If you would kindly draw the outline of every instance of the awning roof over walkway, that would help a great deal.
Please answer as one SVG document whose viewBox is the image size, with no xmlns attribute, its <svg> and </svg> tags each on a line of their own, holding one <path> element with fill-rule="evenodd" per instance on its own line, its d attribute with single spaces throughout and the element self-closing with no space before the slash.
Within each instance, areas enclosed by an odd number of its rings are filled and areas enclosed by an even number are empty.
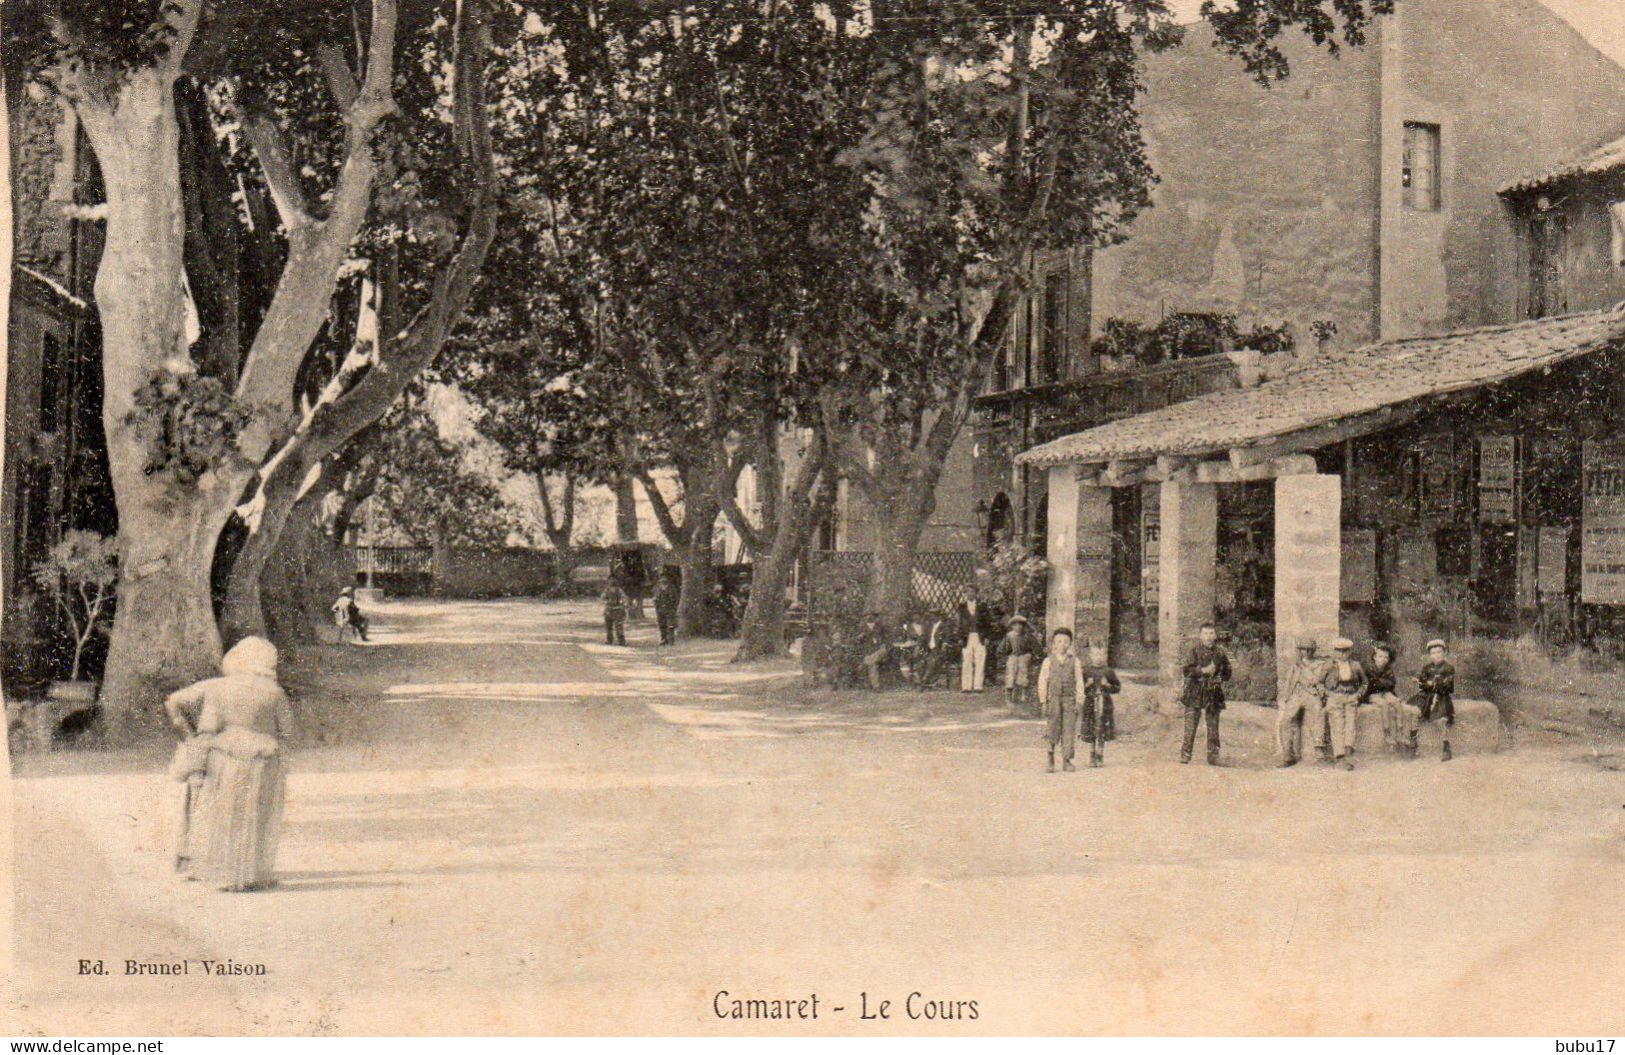
<svg viewBox="0 0 1625 1055">
<path fill-rule="evenodd" d="M 1018 457 L 1018 462 L 1041 467 L 1068 464 L 1108 466 L 1119 463 L 1188 459 L 1228 452 L 1232 464 L 1245 463 L 1252 451 L 1259 461 L 1315 449 L 1351 436 L 1376 431 L 1404 420 L 1403 407 L 1422 399 L 1493 384 L 1584 355 L 1625 340 L 1625 311 L 1616 310 L 1558 317 L 1433 337 L 1384 342 L 1346 351 L 1325 353 L 1282 375 L 1251 387 L 1225 390 L 1066 436 L 1029 450 Z"/>
<path fill-rule="evenodd" d="M 1506 195 L 1529 191 L 1548 186 L 1572 177 L 1595 175 L 1613 170 L 1625 168 L 1625 135 L 1587 152 L 1571 158 L 1554 168 L 1520 178 L 1501 188 L 1500 193 Z"/>
</svg>

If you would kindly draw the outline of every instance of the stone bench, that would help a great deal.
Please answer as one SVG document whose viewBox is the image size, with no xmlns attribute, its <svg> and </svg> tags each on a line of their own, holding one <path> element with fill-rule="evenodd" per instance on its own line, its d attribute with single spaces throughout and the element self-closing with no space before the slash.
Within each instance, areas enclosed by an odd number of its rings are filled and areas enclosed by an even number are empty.
<svg viewBox="0 0 1625 1055">
<path fill-rule="evenodd" d="M 1486 753 L 1500 750 L 1504 745 L 1504 729 L 1498 709 L 1490 702 L 1482 700 L 1456 699 L 1455 704 L 1455 722 L 1451 730 L 1450 738 L 1453 754 Z M 1363 754 L 1374 754 L 1384 750 L 1380 706 L 1368 705 L 1358 708 L 1356 724 L 1356 751 Z M 1437 723 L 1425 722 L 1420 728 L 1418 740 L 1422 752 L 1438 752 L 1441 739 Z"/>
</svg>

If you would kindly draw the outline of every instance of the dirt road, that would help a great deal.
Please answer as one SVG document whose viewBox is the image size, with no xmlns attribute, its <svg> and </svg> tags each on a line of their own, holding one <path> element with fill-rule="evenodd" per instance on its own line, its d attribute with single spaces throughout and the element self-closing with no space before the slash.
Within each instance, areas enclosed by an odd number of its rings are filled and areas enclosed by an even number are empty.
<svg viewBox="0 0 1625 1055">
<path fill-rule="evenodd" d="M 51 1033 L 914 1032 L 943 1033 L 1625 1033 L 1620 891 L 1625 890 L 1625 776 L 1586 762 L 1587 744 L 1550 742 L 1453 762 L 1371 763 L 1357 771 L 1268 768 L 1262 728 L 1233 728 L 1227 768 L 1179 767 L 1163 730 L 1131 712 L 1103 770 L 1044 775 L 1036 723 L 1009 719 L 993 699 L 950 695 L 806 699 L 782 668 L 735 670 L 723 645 L 682 645 L 680 656 L 656 653 L 648 626 L 635 627 L 629 650 L 600 645 L 588 608 L 519 603 L 389 605 L 377 612 L 374 644 L 292 656 L 285 669 L 305 730 L 294 750 L 279 890 L 250 896 L 213 893 L 169 876 L 162 753 L 25 758 L 14 783 L 19 968 L 11 1028 Z M 724 1019 L 734 1000 L 799 1001 L 818 994 L 818 1019 Z M 125 961 L 188 963 L 188 975 L 125 976 Z M 266 975 L 202 975 L 202 960 L 265 966 Z M 80 975 L 80 960 L 103 961 L 109 975 Z"/>
</svg>

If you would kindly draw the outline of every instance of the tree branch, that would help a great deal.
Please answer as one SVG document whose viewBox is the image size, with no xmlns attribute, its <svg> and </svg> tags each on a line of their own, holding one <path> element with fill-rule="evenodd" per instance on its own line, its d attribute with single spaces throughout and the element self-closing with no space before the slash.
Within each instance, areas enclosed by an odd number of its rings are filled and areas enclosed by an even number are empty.
<svg viewBox="0 0 1625 1055">
<path fill-rule="evenodd" d="M 676 522 L 670 507 L 647 468 L 640 465 L 633 469 L 633 474 L 642 484 L 658 522 L 669 543 L 675 548 L 686 545 L 691 525 L 686 524 L 679 526 Z"/>
<path fill-rule="evenodd" d="M 378 123 L 395 108 L 388 88 L 393 65 L 397 0 L 372 0 L 373 23 L 367 53 L 365 78 L 359 92 L 352 96 L 353 78 L 348 82 L 324 59 L 335 95 L 345 107 L 346 138 L 345 157 L 333 190 L 327 219 L 290 230 L 289 254 L 276 289 L 245 362 L 237 390 L 238 399 L 252 407 L 285 412 L 290 411 L 295 377 L 307 350 L 325 321 L 338 271 L 366 215 L 376 168 L 371 139 Z M 245 438 L 249 457 L 264 457 L 291 423 L 285 418 L 258 422 Z"/>
<path fill-rule="evenodd" d="M 289 156 L 281 130 L 267 117 L 257 114 L 245 114 L 241 122 L 243 132 L 258 160 L 282 226 L 290 235 L 314 223 L 303 188 Z"/>
</svg>

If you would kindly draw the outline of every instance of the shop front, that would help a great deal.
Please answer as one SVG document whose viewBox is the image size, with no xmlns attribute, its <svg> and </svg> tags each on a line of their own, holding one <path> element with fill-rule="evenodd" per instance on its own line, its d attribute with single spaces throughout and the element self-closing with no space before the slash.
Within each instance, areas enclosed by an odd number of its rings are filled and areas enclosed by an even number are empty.
<svg viewBox="0 0 1625 1055">
<path fill-rule="evenodd" d="M 1124 666 L 1156 662 L 1166 685 L 1177 684 L 1181 653 L 1204 621 L 1283 669 L 1298 635 L 1394 640 L 1413 657 L 1424 634 L 1538 634 L 1555 643 L 1618 640 L 1625 628 L 1625 313 L 1595 312 L 1422 339 L 1387 342 L 1301 361 L 1282 359 L 1255 385 L 1212 394 L 1055 440 L 1021 454 L 1020 462 L 1048 474 L 1049 627 L 1068 626 L 1091 640 L 1109 641 Z"/>
</svg>

